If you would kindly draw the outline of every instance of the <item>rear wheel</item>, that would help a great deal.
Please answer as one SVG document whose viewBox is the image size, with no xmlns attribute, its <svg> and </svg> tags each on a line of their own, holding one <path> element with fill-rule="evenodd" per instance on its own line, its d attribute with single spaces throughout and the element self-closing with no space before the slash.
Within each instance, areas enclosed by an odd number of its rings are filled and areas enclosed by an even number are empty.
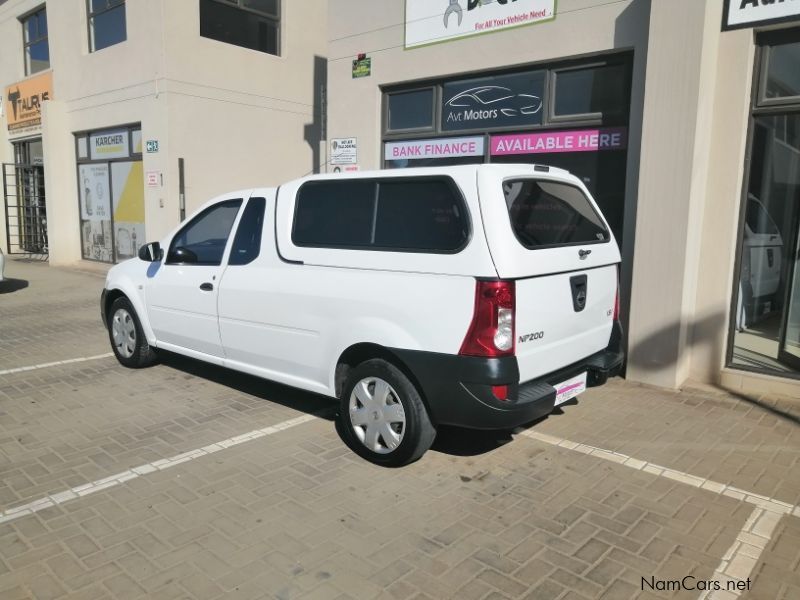
<svg viewBox="0 0 800 600">
<path fill-rule="evenodd" d="M 350 372 L 342 395 L 339 416 L 340 431 L 351 449 L 365 459 L 382 466 L 395 467 L 408 464 L 420 458 L 430 447 L 434 440 L 436 433 L 418 391 L 414 385 L 397 367 L 381 359 L 372 359 L 361 364 Z"/>
<path fill-rule="evenodd" d="M 130 301 L 125 297 L 118 297 L 112 304 L 108 314 L 108 329 L 110 341 L 115 355 L 119 362 L 123 365 L 130 368 L 141 368 L 149 366 L 156 362 L 157 358 L 155 351 L 148 343 L 143 332 L 138 316 Z"/>
</svg>

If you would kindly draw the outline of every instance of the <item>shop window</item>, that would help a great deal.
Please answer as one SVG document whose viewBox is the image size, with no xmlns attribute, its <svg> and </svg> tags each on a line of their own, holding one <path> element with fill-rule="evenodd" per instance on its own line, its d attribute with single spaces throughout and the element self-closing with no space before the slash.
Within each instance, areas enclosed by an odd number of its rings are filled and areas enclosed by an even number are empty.
<svg viewBox="0 0 800 600">
<path fill-rule="evenodd" d="M 758 34 L 761 60 L 757 61 L 760 69 L 759 87 L 753 109 L 749 170 L 742 208 L 741 241 L 733 309 L 733 331 L 729 362 L 734 367 L 798 377 L 800 373 L 800 71 L 796 68 L 800 60 L 800 28 Z"/>
<path fill-rule="evenodd" d="M 48 35 L 46 9 L 42 9 L 22 18 L 24 47 L 25 69 L 25 74 L 30 75 L 50 68 Z"/>
<path fill-rule="evenodd" d="M 280 0 L 200 0 L 200 35 L 210 39 L 278 56 L 280 52 Z"/>
<path fill-rule="evenodd" d="M 91 53 L 127 40 L 126 21 L 126 13 L 125 0 L 88 0 L 88 15 L 90 51 Z"/>
<path fill-rule="evenodd" d="M 432 129 L 434 125 L 434 88 L 429 88 L 392 93 L 388 95 L 388 113 L 387 126 L 389 131 Z"/>
<path fill-rule="evenodd" d="M 145 242 L 144 173 L 140 151 L 131 148 L 131 141 L 140 127 L 136 126 L 80 134 L 76 135 L 76 147 L 82 254 L 84 259 L 111 263 L 137 256 L 139 247 Z"/>
<path fill-rule="evenodd" d="M 582 115 L 611 117 L 621 115 L 627 117 L 628 92 L 627 69 L 622 65 L 607 65 L 556 71 L 554 73 L 555 97 L 553 113 L 555 117 L 569 116 L 573 117 Z"/>
</svg>

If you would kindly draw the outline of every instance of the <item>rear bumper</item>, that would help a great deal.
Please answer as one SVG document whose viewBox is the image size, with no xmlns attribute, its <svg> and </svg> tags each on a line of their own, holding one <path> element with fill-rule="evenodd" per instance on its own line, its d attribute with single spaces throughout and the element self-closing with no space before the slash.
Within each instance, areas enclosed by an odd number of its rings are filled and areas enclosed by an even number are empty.
<svg viewBox="0 0 800 600">
<path fill-rule="evenodd" d="M 587 371 L 587 385 L 591 387 L 602 385 L 611 377 L 618 375 L 624 363 L 625 355 L 621 349 L 622 327 L 616 323 L 608 348 L 541 378 L 520 384 L 516 357 L 492 358 L 480 358 L 405 350 L 393 350 L 412 372 L 422 390 L 434 423 L 478 429 L 509 429 L 529 423 L 550 413 L 554 408 L 556 393 L 554 385 Z M 497 400 L 492 391 L 492 386 L 508 384 L 508 401 Z"/>
</svg>

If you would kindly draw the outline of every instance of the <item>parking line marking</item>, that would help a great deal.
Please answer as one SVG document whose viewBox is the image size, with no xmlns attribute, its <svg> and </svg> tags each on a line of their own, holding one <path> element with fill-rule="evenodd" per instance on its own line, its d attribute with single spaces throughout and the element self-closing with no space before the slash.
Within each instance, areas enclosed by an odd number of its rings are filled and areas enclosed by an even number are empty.
<svg viewBox="0 0 800 600">
<path fill-rule="evenodd" d="M 77 358 L 38 364 L 39 365 L 26 366 L 3 370 L 0 370 L 0 376 L 21 372 L 36 370 L 51 367 L 77 363 L 113 357 L 114 353 L 106 353 L 104 354 Z"/>
<path fill-rule="evenodd" d="M 141 465 L 116 474 L 49 495 L 26 504 L 10 508 L 0 513 L 0 524 L 15 520 L 53 506 L 65 503 L 121 484 L 125 482 L 173 467 L 237 445 L 277 433 L 319 418 L 316 414 L 307 414 L 277 424 L 253 431 L 168 458 Z"/>
<path fill-rule="evenodd" d="M 620 453 L 529 430 L 524 430 L 520 434 L 535 440 L 554 446 L 575 451 L 658 476 L 663 477 L 710 492 L 726 496 L 754 505 L 754 509 L 730 548 L 726 552 L 714 574 L 714 578 L 727 588 L 727 582 L 744 582 L 748 580 L 760 557 L 770 540 L 780 519 L 785 515 L 800 516 L 800 507 L 775 499 L 645 461 Z M 743 590 L 723 590 L 717 591 L 703 591 L 697 600 L 715 599 L 726 600 L 738 598 Z"/>
</svg>

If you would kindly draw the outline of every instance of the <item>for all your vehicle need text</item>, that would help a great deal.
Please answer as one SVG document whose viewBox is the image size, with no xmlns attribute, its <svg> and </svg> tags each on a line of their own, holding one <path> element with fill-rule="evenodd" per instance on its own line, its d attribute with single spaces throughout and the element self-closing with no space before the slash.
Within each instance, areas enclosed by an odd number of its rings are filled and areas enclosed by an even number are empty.
<svg viewBox="0 0 800 600">
<path fill-rule="evenodd" d="M 553 408 L 617 373 L 623 362 L 618 290 L 619 251 L 609 227 L 582 182 L 559 168 L 523 165 L 478 165 L 305 177 L 278 187 L 230 192 L 207 203 L 166 238 L 142 247 L 138 257 L 111 268 L 102 294 L 101 309 L 114 352 L 123 366 L 142 367 L 152 364 L 163 349 L 340 400 L 340 428 L 349 446 L 361 456 L 380 465 L 397 466 L 416 460 L 430 447 L 440 424 L 482 429 L 511 429 L 549 414 Z"/>
</svg>

